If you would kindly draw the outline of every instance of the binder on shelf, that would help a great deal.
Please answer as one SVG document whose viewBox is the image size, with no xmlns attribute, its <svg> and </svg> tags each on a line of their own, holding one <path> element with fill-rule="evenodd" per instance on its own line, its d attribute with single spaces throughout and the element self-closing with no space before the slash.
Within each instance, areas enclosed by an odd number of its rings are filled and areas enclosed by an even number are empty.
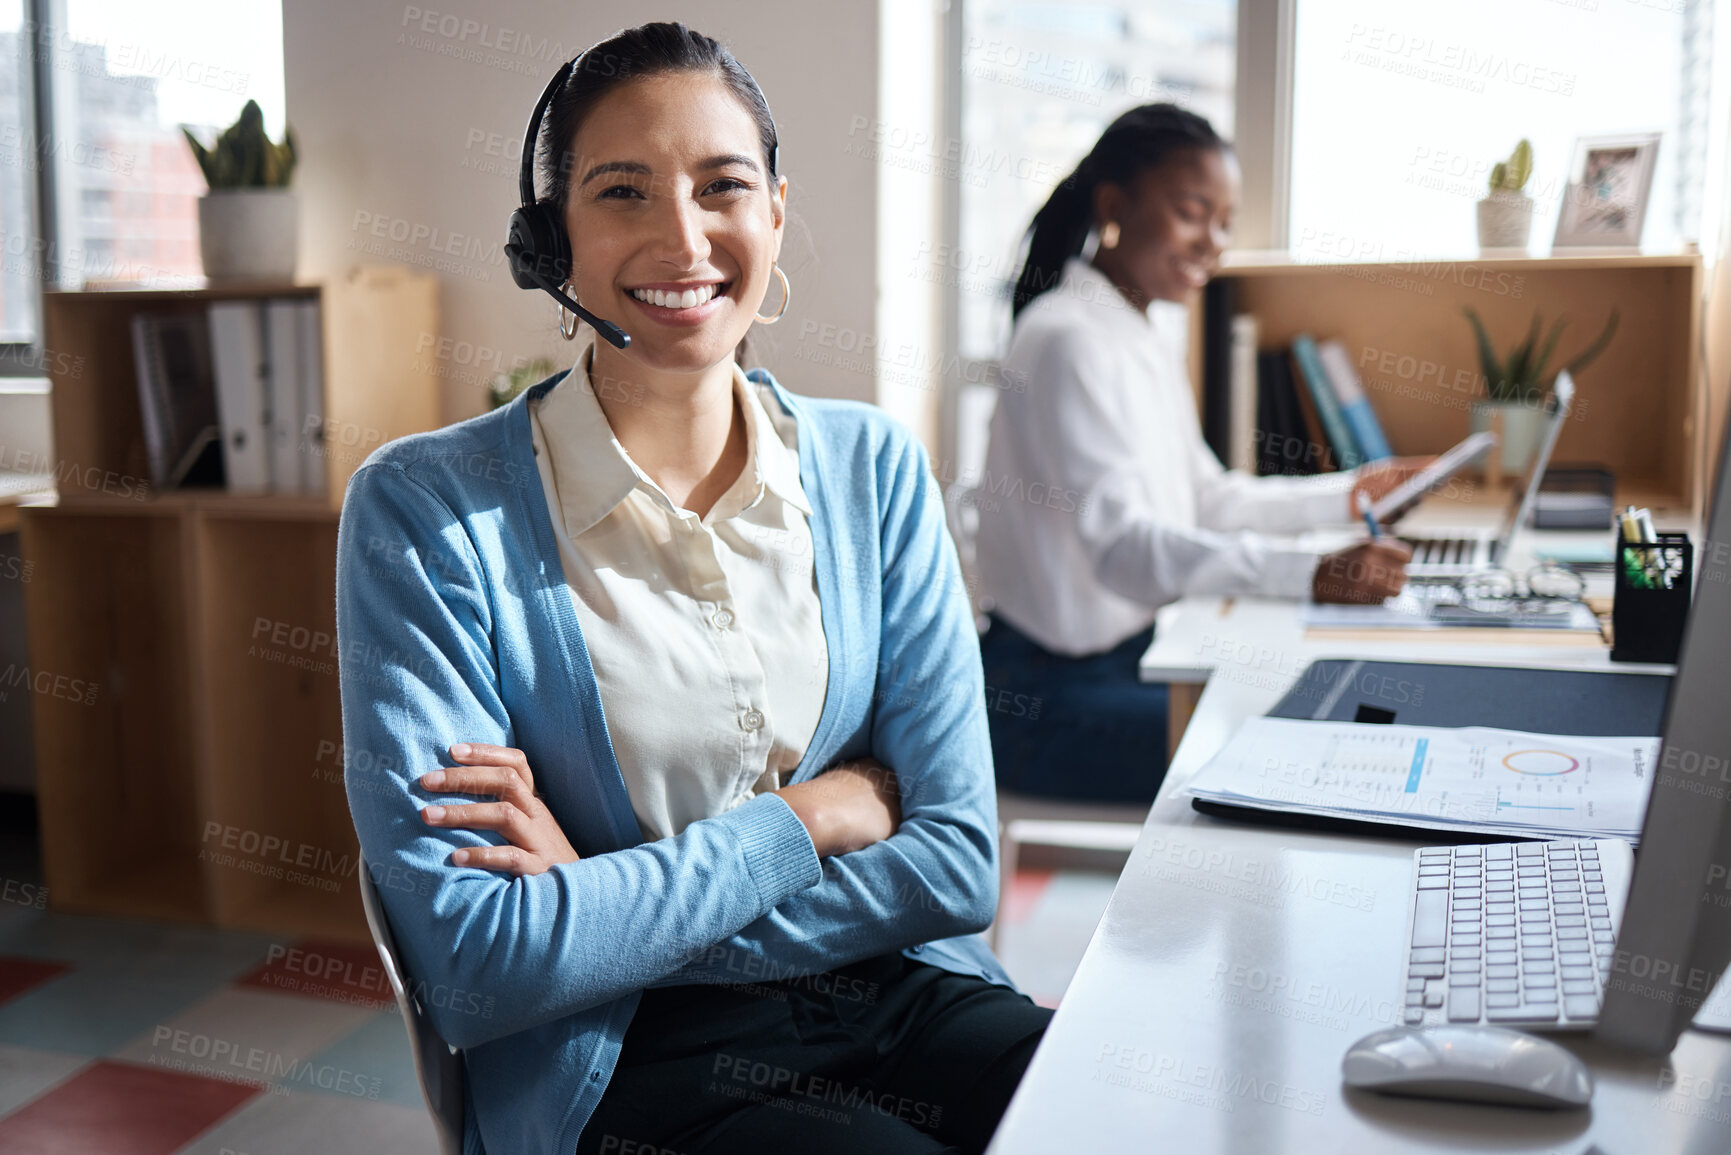
<svg viewBox="0 0 1731 1155">
<path fill-rule="evenodd" d="M 291 298 L 278 298 L 264 302 L 266 345 L 267 404 L 264 423 L 269 445 L 271 488 L 278 492 L 298 492 L 303 490 L 298 434 L 301 426 L 300 410 L 303 403 L 303 389 L 300 366 L 300 302 Z"/>
<path fill-rule="evenodd" d="M 1293 358 L 1308 390 L 1327 438 L 1342 469 L 1353 469 L 1364 461 L 1364 455 L 1347 423 L 1340 401 L 1336 396 L 1323 365 L 1314 339 L 1306 334 L 1295 337 L 1292 348 Z"/>
<path fill-rule="evenodd" d="M 299 408 L 300 422 L 296 431 L 297 451 L 301 472 L 301 489 L 309 495 L 324 496 L 328 491 L 328 476 L 325 456 L 324 429 L 325 410 L 323 381 L 320 306 L 317 300 L 299 301 L 297 334 L 299 342 L 298 366 L 301 400 Z"/>
<path fill-rule="evenodd" d="M 1329 340 L 1318 345 L 1318 354 L 1328 380 L 1339 402 L 1344 417 L 1365 460 L 1372 461 L 1390 457 L 1392 453 L 1374 409 L 1365 393 L 1360 379 L 1343 344 L 1337 340 Z"/>
<path fill-rule="evenodd" d="M 152 486 L 160 490 L 184 486 L 221 486 L 224 480 L 214 380 L 207 319 L 200 313 L 137 314 L 130 321 L 141 416 Z"/>
<path fill-rule="evenodd" d="M 271 487 L 270 454 L 264 425 L 268 402 L 263 311 L 257 301 L 221 301 L 210 304 L 208 311 L 218 408 L 223 436 L 224 464 L 228 489 L 233 492 L 265 492 Z"/>
</svg>

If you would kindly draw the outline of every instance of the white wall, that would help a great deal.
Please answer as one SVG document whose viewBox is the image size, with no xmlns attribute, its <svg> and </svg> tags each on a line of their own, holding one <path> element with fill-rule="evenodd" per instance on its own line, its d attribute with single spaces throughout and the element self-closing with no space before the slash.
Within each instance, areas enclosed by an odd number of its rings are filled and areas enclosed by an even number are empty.
<svg viewBox="0 0 1731 1155">
<path fill-rule="evenodd" d="M 878 18 L 873 0 L 815 4 L 798 0 L 723 0 L 701 5 L 678 0 L 654 6 L 607 0 L 562 5 L 549 0 L 435 0 L 417 5 L 371 0 L 283 0 L 287 109 L 302 157 L 295 181 L 302 200 L 301 275 L 327 277 L 355 263 L 410 262 L 440 274 L 443 347 L 432 344 L 447 420 L 471 415 L 485 408 L 485 386 L 497 369 L 517 358 L 546 354 L 562 367 L 569 349 L 556 334 L 557 310 L 549 298 L 515 288 L 500 252 L 516 193 L 517 152 L 534 99 L 562 61 L 620 28 L 652 19 L 679 20 L 726 43 L 759 81 L 778 123 L 782 168 L 789 179 L 790 223 L 781 261 L 795 294 L 781 323 L 751 330 L 758 358 L 795 392 L 875 400 L 873 374 L 836 365 L 835 333 L 871 334 L 875 325 L 878 173 L 865 129 L 878 115 Z"/>
</svg>

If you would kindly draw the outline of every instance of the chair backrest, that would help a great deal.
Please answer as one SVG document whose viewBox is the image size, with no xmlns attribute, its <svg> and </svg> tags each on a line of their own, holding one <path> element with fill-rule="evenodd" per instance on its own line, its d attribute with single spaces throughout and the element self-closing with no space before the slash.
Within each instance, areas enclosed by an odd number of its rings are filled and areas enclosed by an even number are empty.
<svg viewBox="0 0 1731 1155">
<path fill-rule="evenodd" d="M 462 1155 L 464 1126 L 464 1071 L 461 1053 L 443 1042 L 422 1006 L 416 991 L 407 984 L 398 960 L 398 951 L 366 861 L 360 862 L 361 894 L 367 923 L 407 1028 L 416 1075 L 437 1132 L 441 1155 Z"/>
</svg>

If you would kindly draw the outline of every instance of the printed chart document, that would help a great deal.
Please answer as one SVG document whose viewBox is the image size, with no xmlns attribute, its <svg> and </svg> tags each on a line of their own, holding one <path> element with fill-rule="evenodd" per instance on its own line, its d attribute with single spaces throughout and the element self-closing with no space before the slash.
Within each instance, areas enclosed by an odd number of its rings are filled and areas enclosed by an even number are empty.
<svg viewBox="0 0 1731 1155">
<path fill-rule="evenodd" d="M 1373 725 L 1261 717 L 1249 720 L 1192 781 L 1189 792 L 1209 802 L 1397 825 L 1529 837 L 1617 837 L 1638 842 L 1660 740 L 1656 737 L 1587 737 L 1548 735 L 1485 727 L 1446 728 L 1400 725 Z"/>
</svg>

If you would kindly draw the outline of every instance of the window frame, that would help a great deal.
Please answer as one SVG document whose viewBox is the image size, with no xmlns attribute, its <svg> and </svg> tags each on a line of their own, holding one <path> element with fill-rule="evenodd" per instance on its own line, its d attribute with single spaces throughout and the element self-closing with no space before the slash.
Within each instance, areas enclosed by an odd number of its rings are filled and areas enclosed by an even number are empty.
<svg viewBox="0 0 1731 1155">
<path fill-rule="evenodd" d="M 1235 134 L 1250 145 L 1239 150 L 1242 190 L 1237 226 L 1236 247 L 1285 248 L 1288 236 L 1292 85 L 1296 0 L 1237 0 L 1233 91 Z M 943 363 L 957 366 L 956 372 L 940 383 L 939 437 L 945 460 L 955 465 L 960 459 L 961 408 L 971 382 L 996 380 L 998 361 L 960 356 L 960 284 L 946 288 L 938 302 L 939 336 L 946 354 Z M 966 41 L 966 6 L 972 0 L 950 0 L 944 7 L 943 52 L 945 64 L 940 102 L 943 140 L 963 140 L 963 54 Z M 956 252 L 961 250 L 961 182 L 943 179 L 939 184 L 940 251 Z M 1248 21 L 1256 28 L 1273 28 L 1273 34 L 1243 35 Z M 1247 138 L 1242 127 L 1248 121 L 1259 125 L 1256 139 Z"/>
<path fill-rule="evenodd" d="M 22 8 L 20 79 L 21 134 L 25 134 L 33 153 L 32 179 L 24 181 L 27 212 L 32 238 L 32 271 L 35 299 L 35 338 L 28 342 L 0 342 L 0 393 L 38 393 L 46 390 L 21 384 L 46 378 L 45 296 L 50 286 L 59 287 L 57 262 L 56 163 L 52 146 L 53 67 L 43 68 L 42 53 L 54 51 L 56 31 L 54 0 L 24 0 Z"/>
</svg>

